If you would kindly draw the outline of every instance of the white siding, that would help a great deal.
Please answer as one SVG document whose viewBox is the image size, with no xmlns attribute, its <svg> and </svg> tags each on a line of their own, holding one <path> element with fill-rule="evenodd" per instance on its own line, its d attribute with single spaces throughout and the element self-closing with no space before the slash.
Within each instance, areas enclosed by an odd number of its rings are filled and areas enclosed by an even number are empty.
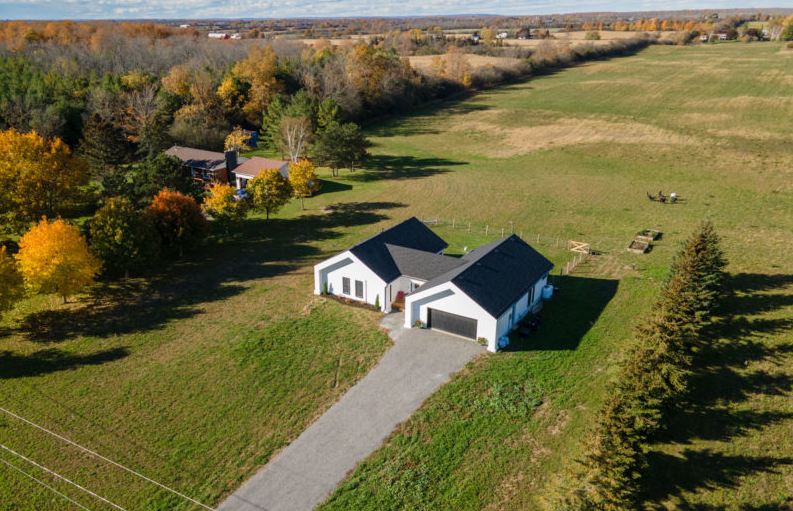
<svg viewBox="0 0 793 511">
<path fill-rule="evenodd" d="M 314 294 L 321 294 L 326 282 L 328 287 L 328 293 L 374 305 L 379 296 L 381 311 L 387 310 L 385 291 L 386 283 L 380 278 L 350 252 L 346 251 L 319 264 L 314 267 L 315 279 Z M 356 286 L 355 281 L 361 281 L 363 285 L 363 299 L 355 296 Z M 343 292 L 343 281 L 345 277 L 350 279 L 349 295 Z"/>
<path fill-rule="evenodd" d="M 406 297 L 405 314 L 405 326 L 410 328 L 417 319 L 426 325 L 427 321 L 427 309 L 430 308 L 477 320 L 477 338 L 485 338 L 488 342 L 488 350 L 496 351 L 496 320 L 452 283 L 445 283 L 422 292 L 421 289 Z"/>
</svg>

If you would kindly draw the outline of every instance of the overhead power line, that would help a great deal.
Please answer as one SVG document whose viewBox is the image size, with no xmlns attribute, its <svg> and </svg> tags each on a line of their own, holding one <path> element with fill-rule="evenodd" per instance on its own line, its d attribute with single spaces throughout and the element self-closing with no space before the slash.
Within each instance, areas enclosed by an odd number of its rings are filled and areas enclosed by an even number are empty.
<svg viewBox="0 0 793 511">
<path fill-rule="evenodd" d="M 40 485 L 50 490 L 73 504 L 78 507 L 86 511 L 92 511 L 89 509 L 57 490 L 38 479 L 12 464 L 0 458 L 0 462 L 6 465 L 27 477 L 31 479 Z"/>
<path fill-rule="evenodd" d="M 53 436 L 83 451 L 101 459 L 111 464 L 137 476 L 178 496 L 187 500 L 201 507 L 210 511 L 215 511 L 215 509 L 208 506 L 171 488 L 164 485 L 120 464 L 101 455 L 49 430 L 5 409 L 0 406 L 0 411 L 5 413 L 44 432 Z"/>
<path fill-rule="evenodd" d="M 28 458 L 12 450 L 4 445 L 0 444 L 0 448 L 1 448 L 21 458 L 29 463 L 70 484 L 104 502 L 120 511 L 128 511 L 117 505 L 105 498 L 91 491 L 68 479 L 43 466 Z"/>
</svg>

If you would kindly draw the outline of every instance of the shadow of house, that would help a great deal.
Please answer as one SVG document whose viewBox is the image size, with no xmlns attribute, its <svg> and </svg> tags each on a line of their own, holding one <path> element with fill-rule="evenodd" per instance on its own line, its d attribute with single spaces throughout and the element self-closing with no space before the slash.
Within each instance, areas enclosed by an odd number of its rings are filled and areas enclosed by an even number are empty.
<svg viewBox="0 0 793 511">
<path fill-rule="evenodd" d="M 87 355 L 72 355 L 55 348 L 41 350 L 30 355 L 21 355 L 8 351 L 0 351 L 0 379 L 7 379 L 23 377 L 37 376 L 54 372 L 72 369 L 87 365 L 97 365 L 125 358 L 129 353 L 127 349 L 122 347 L 112 349 L 101 351 Z"/>
<path fill-rule="evenodd" d="M 561 289 L 551 300 L 545 302 L 541 316 L 543 320 L 540 329 L 534 332 L 526 339 L 514 339 L 504 351 L 575 350 L 583 338 L 595 323 L 616 293 L 619 285 L 619 280 L 589 278 L 576 276 L 554 277 L 554 284 Z"/>
<path fill-rule="evenodd" d="M 353 189 L 353 186 L 348 184 L 335 181 L 320 179 L 319 181 L 321 186 L 320 190 L 313 194 L 313 196 L 323 195 L 340 192 L 348 191 Z"/>
<path fill-rule="evenodd" d="M 247 220 L 239 231 L 229 238 L 212 238 L 203 249 L 196 252 L 190 258 L 173 262 L 164 269 L 143 279 L 100 282 L 91 289 L 88 299 L 76 307 L 37 312 L 26 316 L 15 330 L 2 332 L 6 335 L 16 333 L 31 341 L 47 343 L 64 341 L 79 335 L 103 336 L 150 331 L 172 321 L 196 316 L 202 312 L 202 304 L 220 301 L 241 293 L 247 289 L 246 281 L 270 278 L 290 272 L 321 259 L 323 252 L 311 243 L 341 236 L 340 228 L 376 223 L 388 218 L 382 211 L 404 207 L 401 203 L 390 202 L 336 203 L 329 214 L 305 215 L 294 219 Z"/>
</svg>

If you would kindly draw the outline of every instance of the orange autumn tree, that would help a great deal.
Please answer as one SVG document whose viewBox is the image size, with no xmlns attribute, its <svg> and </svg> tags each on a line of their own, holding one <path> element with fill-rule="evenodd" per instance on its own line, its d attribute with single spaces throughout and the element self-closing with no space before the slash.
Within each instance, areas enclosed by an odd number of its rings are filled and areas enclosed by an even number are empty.
<svg viewBox="0 0 793 511">
<path fill-rule="evenodd" d="M 89 177 L 87 165 L 81 160 L 73 156 L 67 144 L 56 137 L 50 141 L 45 140 L 34 131 L 27 133 L 21 133 L 13 129 L 0 132 L 0 215 L 5 224 L 19 230 L 20 226 L 46 215 L 56 214 L 67 203 L 79 199 L 82 186 L 88 183 Z"/>
<path fill-rule="evenodd" d="M 178 253 L 179 258 L 183 255 L 185 248 L 191 248 L 199 245 L 206 235 L 207 229 L 207 222 L 197 202 L 191 197 L 166 189 L 160 191 L 146 211 L 147 215 L 160 234 L 165 248 L 170 248 Z"/>
<path fill-rule="evenodd" d="M 68 297 L 79 291 L 85 286 L 93 282 L 94 278 L 100 271 L 102 264 L 100 260 L 90 252 L 85 239 L 77 228 L 60 219 L 50 223 L 45 217 L 22 237 L 19 242 L 20 250 L 15 256 L 26 287 L 34 293 L 56 293 L 62 297 L 64 304 Z"/>
<path fill-rule="evenodd" d="M 247 214 L 247 202 L 240 200 L 236 197 L 236 188 L 232 185 L 219 182 L 215 182 L 209 189 L 209 197 L 205 200 L 204 207 L 205 211 L 222 227 L 227 235 L 229 234 L 229 227 L 233 225 L 238 225 L 244 220 Z"/>
<path fill-rule="evenodd" d="M 0 248 L 0 312 L 9 309 L 18 299 L 22 297 L 24 289 L 22 277 L 18 270 L 16 262 L 7 252 L 6 247 L 4 246 Z"/>
</svg>

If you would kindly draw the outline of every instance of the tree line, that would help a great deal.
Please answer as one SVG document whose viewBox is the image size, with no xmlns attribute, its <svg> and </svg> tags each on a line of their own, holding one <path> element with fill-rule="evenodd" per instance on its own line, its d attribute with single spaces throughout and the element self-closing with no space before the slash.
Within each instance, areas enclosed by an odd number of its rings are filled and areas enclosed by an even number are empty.
<svg viewBox="0 0 793 511">
<path fill-rule="evenodd" d="M 725 282 L 727 261 L 720 247 L 720 241 L 711 222 L 706 221 L 686 240 L 673 259 L 670 271 L 650 312 L 640 319 L 633 342 L 626 352 L 616 381 L 607 387 L 605 401 L 596 413 L 596 427 L 584 438 L 580 455 L 547 487 L 545 502 L 548 509 L 571 511 L 577 510 L 630 511 L 638 508 L 640 493 L 640 476 L 645 464 L 644 447 L 665 426 L 664 420 L 669 410 L 685 406 L 687 386 L 695 353 L 708 340 L 705 330 L 718 306 Z"/>
</svg>

